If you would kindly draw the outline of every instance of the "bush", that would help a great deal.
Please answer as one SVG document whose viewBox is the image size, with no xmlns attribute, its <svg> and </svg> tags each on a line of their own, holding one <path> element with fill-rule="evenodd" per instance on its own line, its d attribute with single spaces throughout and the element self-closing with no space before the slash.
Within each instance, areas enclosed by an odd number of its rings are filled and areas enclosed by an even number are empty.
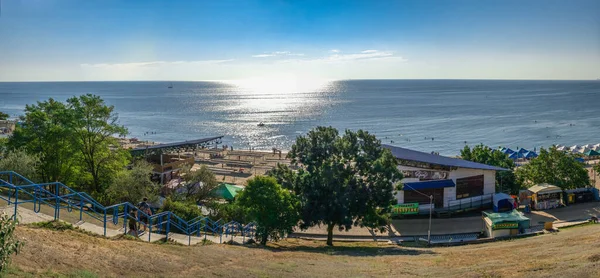
<svg viewBox="0 0 600 278">
<path fill-rule="evenodd" d="M 0 273 L 4 271 L 8 266 L 10 262 L 10 257 L 13 253 L 17 255 L 24 243 L 16 239 L 15 240 L 14 232 L 17 222 L 12 220 L 8 215 L 4 214 L 0 217 Z"/>
<path fill-rule="evenodd" d="M 207 205 L 207 207 L 211 211 L 210 216 L 211 219 L 216 220 L 220 219 L 226 222 L 234 221 L 245 224 L 249 222 L 247 210 L 240 206 L 236 203 L 218 203 L 214 202 Z"/>
<path fill-rule="evenodd" d="M 169 198 L 167 198 L 161 211 L 170 211 L 185 220 L 188 221 L 199 216 L 202 216 L 202 212 L 195 203 L 190 202 L 174 201 Z"/>
</svg>

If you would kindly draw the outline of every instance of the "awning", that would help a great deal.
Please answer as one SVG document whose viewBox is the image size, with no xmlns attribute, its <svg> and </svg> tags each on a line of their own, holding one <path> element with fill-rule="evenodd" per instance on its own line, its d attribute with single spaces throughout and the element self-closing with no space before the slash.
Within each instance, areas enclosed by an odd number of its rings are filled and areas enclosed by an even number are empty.
<svg viewBox="0 0 600 278">
<path fill-rule="evenodd" d="M 450 187 L 454 187 L 456 186 L 452 179 L 446 179 L 444 180 L 437 180 L 418 182 L 414 182 L 404 183 L 403 191 L 404 190 L 415 190 L 432 189 Z"/>
</svg>

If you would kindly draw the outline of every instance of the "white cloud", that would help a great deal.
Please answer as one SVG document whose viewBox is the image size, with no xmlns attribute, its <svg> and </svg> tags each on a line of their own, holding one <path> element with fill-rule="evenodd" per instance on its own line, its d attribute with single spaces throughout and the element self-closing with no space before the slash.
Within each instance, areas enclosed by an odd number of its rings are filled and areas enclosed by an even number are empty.
<svg viewBox="0 0 600 278">
<path fill-rule="evenodd" d="M 293 53 L 289 51 L 276 51 L 274 52 L 261 54 L 253 55 L 250 57 L 257 58 L 262 58 L 280 56 L 304 56 L 304 54 L 302 53 Z"/>
<path fill-rule="evenodd" d="M 233 59 L 225 59 L 223 60 L 209 60 L 187 61 L 158 61 L 142 62 L 120 63 L 107 63 L 89 64 L 85 63 L 80 65 L 81 67 L 90 68 L 127 68 L 150 67 L 156 67 L 166 65 L 183 65 L 188 64 L 192 65 L 213 64 L 219 64 L 234 61 Z"/>
<path fill-rule="evenodd" d="M 365 50 L 360 53 L 376 53 L 379 51 L 377 50 Z"/>
<path fill-rule="evenodd" d="M 310 59 L 291 59 L 281 60 L 277 63 L 295 63 L 318 62 L 323 62 L 332 63 L 345 62 L 365 60 L 387 60 L 406 61 L 403 57 L 397 56 L 391 51 L 366 50 L 358 53 L 353 53 L 343 54 L 333 53 L 327 56 L 318 58 Z"/>
<path fill-rule="evenodd" d="M 338 53 L 341 51 L 337 49 L 332 49 L 328 52 L 334 53 Z"/>
</svg>

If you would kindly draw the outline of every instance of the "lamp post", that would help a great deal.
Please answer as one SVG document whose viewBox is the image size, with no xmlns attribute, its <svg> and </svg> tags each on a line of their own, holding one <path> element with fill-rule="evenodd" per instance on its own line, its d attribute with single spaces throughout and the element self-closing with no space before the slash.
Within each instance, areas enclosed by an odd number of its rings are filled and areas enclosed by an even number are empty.
<svg viewBox="0 0 600 278">
<path fill-rule="evenodd" d="M 431 223 L 432 219 L 433 203 L 433 195 L 430 195 L 430 207 L 429 220 L 428 237 L 428 245 L 432 244 L 431 243 Z"/>
</svg>

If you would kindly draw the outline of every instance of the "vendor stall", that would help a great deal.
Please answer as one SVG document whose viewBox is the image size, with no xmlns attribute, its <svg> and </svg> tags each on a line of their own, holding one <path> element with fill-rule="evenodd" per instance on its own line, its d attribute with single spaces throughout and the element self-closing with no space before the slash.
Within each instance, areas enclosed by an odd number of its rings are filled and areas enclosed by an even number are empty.
<svg viewBox="0 0 600 278">
<path fill-rule="evenodd" d="M 511 236 L 514 236 L 522 233 L 530 227 L 530 219 L 526 217 L 520 212 L 517 210 L 513 210 L 508 212 L 482 212 L 482 217 L 484 226 L 484 230 L 487 237 L 492 238 Z"/>
<path fill-rule="evenodd" d="M 539 184 L 528 189 L 532 193 L 531 197 L 532 203 L 532 208 L 536 210 L 543 210 L 555 208 L 559 207 L 564 205 L 562 194 L 562 189 L 556 186 L 548 184 Z"/>
<path fill-rule="evenodd" d="M 494 212 L 499 212 L 510 211 L 516 208 L 516 202 L 512 196 L 504 193 L 498 193 L 493 195 L 493 208 Z"/>
</svg>

